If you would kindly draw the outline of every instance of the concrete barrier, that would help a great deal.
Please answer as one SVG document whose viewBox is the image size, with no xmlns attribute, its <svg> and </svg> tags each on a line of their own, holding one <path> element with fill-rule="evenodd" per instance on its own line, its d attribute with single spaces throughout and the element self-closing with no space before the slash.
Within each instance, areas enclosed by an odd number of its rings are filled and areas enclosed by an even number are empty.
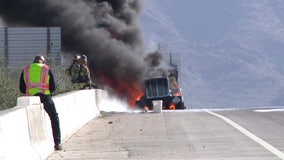
<svg viewBox="0 0 284 160">
<path fill-rule="evenodd" d="M 8 110 L 0 111 L 0 160 L 29 159 L 46 159 L 53 151 L 53 140 L 51 126 L 49 117 L 44 110 L 42 105 L 40 102 L 39 97 L 31 96 L 25 96 L 17 98 L 17 106 Z M 98 107 L 99 102 L 108 97 L 107 94 L 104 90 L 83 90 L 71 92 L 53 97 L 59 115 L 62 140 L 63 143 L 67 139 L 80 128 L 92 119 L 100 115 Z"/>
<path fill-rule="evenodd" d="M 38 96 L 21 96 L 23 97 L 18 97 L 17 100 L 17 106 L 27 106 L 36 105 L 40 105 L 41 101 L 40 103 L 40 100 Z"/>
<path fill-rule="evenodd" d="M 30 140 L 28 123 L 27 119 L 26 108 L 24 107 L 17 107 L 15 108 L 3 111 L 0 112 L 0 158 L 1 160 L 24 159 L 40 159 L 39 155 L 36 152 L 32 146 Z M 23 157 L 25 158 L 20 158 Z"/>
<path fill-rule="evenodd" d="M 67 139 L 68 138 L 80 128 L 89 121 L 100 114 L 96 103 L 97 99 L 96 97 L 97 91 L 95 90 L 82 90 L 78 91 L 55 97 L 54 96 L 54 101 L 56 105 L 57 111 L 59 115 L 61 129 L 61 133 L 62 139 L 63 141 Z M 46 122 L 50 122 L 48 115 L 45 113 Z M 49 125 L 48 129 L 50 130 L 50 137 L 52 137 L 51 132 L 51 128 Z M 103 98 L 105 97 L 101 97 L 99 98 Z"/>
<path fill-rule="evenodd" d="M 46 124 L 44 120 L 44 116 L 43 116 L 45 111 L 44 111 L 42 103 L 37 105 L 33 105 L 26 107 L 27 114 L 27 118 L 29 130 L 30 140 L 32 146 L 38 154 L 38 155 L 40 158 L 41 159 L 45 159 L 53 150 L 53 144 L 54 146 L 52 139 L 48 136 L 47 131 Z"/>
</svg>

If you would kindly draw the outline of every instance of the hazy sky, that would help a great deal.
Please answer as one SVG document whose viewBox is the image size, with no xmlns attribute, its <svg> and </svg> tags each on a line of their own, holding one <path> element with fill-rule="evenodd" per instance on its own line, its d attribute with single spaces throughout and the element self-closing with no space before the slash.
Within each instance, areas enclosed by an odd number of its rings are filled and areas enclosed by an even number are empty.
<svg viewBox="0 0 284 160">
<path fill-rule="evenodd" d="M 216 0 L 212 1 L 204 0 L 177 0 L 173 1 L 169 0 L 146 0 L 147 4 L 155 5 L 157 10 L 156 12 L 160 12 L 160 14 L 164 14 L 164 16 L 168 18 L 168 21 L 171 21 L 173 25 L 183 38 L 184 38 L 192 43 L 209 43 L 219 38 L 225 32 L 229 30 L 234 24 L 242 15 L 242 11 L 240 5 L 237 1 L 227 0 Z"/>
</svg>

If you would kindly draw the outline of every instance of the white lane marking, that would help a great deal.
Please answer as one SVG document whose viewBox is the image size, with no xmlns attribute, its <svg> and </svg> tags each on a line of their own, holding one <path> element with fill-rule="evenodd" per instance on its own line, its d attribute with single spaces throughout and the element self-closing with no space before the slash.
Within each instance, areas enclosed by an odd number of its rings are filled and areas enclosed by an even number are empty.
<svg viewBox="0 0 284 160">
<path fill-rule="evenodd" d="M 259 110 L 254 110 L 254 112 L 279 112 L 284 111 L 284 109 L 257 109 Z"/>
<path fill-rule="evenodd" d="M 239 125 L 233 121 L 226 117 L 215 113 L 207 109 L 204 110 L 204 111 L 210 114 L 220 118 L 231 125 L 250 138 L 265 148 L 280 158 L 284 160 L 284 153 L 279 150 L 265 141 L 253 134 L 251 132 L 244 128 Z"/>
</svg>

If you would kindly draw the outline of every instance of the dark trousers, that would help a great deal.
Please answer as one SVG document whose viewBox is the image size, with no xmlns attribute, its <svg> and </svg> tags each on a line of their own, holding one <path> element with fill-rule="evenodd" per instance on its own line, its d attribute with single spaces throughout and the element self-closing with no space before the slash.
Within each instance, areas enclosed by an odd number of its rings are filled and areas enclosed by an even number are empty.
<svg viewBox="0 0 284 160">
<path fill-rule="evenodd" d="M 49 116 L 51 123 L 52 130 L 53 136 L 54 144 L 57 145 L 61 143 L 61 134 L 60 130 L 59 119 L 58 114 L 55 107 L 55 104 L 53 100 L 51 95 L 45 95 L 41 93 L 38 93 L 33 96 L 39 96 L 41 101 L 41 103 L 43 103 L 45 111 L 46 111 Z"/>
</svg>

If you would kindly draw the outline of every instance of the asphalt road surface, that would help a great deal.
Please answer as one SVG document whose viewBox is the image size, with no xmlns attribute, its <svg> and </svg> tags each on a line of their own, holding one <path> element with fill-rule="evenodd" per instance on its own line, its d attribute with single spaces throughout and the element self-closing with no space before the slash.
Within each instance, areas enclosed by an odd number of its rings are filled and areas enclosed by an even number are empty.
<svg viewBox="0 0 284 160">
<path fill-rule="evenodd" d="M 47 160 L 70 159 L 90 160 L 109 159 L 150 159 L 154 160 L 163 159 L 214 160 L 277 160 L 284 159 L 284 111 L 268 110 L 258 110 L 248 109 L 246 110 L 212 111 L 206 110 L 196 111 L 188 110 L 181 112 L 145 113 L 103 113 L 101 117 L 95 118 L 83 127 L 63 144 L 63 150 L 54 152 Z"/>
</svg>

